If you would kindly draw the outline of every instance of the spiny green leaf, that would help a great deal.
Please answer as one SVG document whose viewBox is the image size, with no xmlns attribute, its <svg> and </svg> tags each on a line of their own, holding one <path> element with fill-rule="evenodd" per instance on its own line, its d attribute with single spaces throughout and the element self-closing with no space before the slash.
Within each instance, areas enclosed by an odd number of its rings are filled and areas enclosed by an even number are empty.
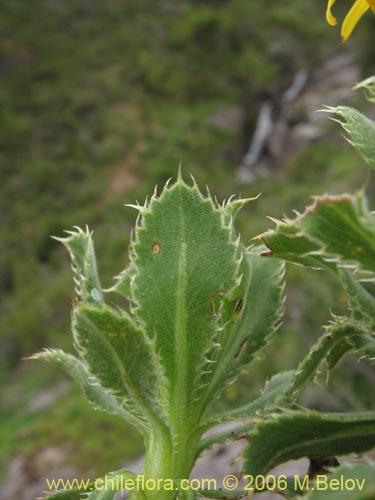
<svg viewBox="0 0 375 500">
<path fill-rule="evenodd" d="M 288 414 L 283 414 L 259 424 L 256 432 L 252 433 L 249 445 L 244 450 L 244 473 L 255 476 L 259 474 L 265 474 L 277 465 L 285 462 L 303 457 L 323 457 L 334 456 L 352 453 L 361 453 L 369 450 L 375 446 L 375 413 L 362 413 L 332 414 L 292 412 Z"/>
<path fill-rule="evenodd" d="M 348 195 L 315 197 L 314 204 L 306 209 L 304 213 L 293 220 L 288 220 L 278 225 L 275 231 L 269 231 L 260 236 L 270 250 L 269 254 L 275 257 L 279 257 L 313 267 L 321 264 L 334 270 L 336 263 L 357 263 L 365 270 L 375 271 L 375 229 L 374 218 L 368 211 L 361 193 L 355 197 Z"/>
<path fill-rule="evenodd" d="M 86 227 L 86 232 L 77 227 L 75 231 L 66 231 L 70 236 L 63 238 L 53 238 L 63 243 L 69 251 L 71 257 L 74 274 L 75 288 L 77 296 L 82 302 L 93 305 L 101 305 L 103 298 L 102 290 L 98 274 L 94 249 L 94 245 L 92 239 L 92 234 Z"/>
<path fill-rule="evenodd" d="M 271 261 L 260 256 L 255 253 L 249 253 L 248 257 L 250 264 L 250 279 L 248 291 L 242 314 L 235 328 L 234 337 L 243 338 L 248 338 L 248 344 L 244 350 L 243 356 L 237 357 L 237 362 L 241 365 L 247 364 L 257 352 L 269 342 L 279 327 L 284 308 L 284 290 L 285 284 L 284 280 L 285 268 L 284 262 L 280 260 Z"/>
<path fill-rule="evenodd" d="M 93 375 L 89 374 L 85 365 L 75 357 L 60 350 L 45 350 L 32 356 L 31 359 L 40 359 L 45 360 L 56 366 L 62 367 L 69 375 L 79 383 L 83 393 L 92 406 L 97 410 L 102 411 L 133 421 L 134 417 L 125 410 L 114 397 L 111 397 L 99 384 L 97 380 Z"/>
<path fill-rule="evenodd" d="M 78 368 L 84 368 L 103 390 L 109 401 L 115 401 L 145 433 L 147 451 L 145 465 L 146 475 L 173 474 L 178 478 L 186 475 L 194 460 L 196 449 L 203 432 L 202 418 L 207 407 L 214 397 L 236 377 L 257 351 L 271 339 L 279 323 L 283 305 L 283 262 L 263 258 L 256 254 L 247 254 L 234 228 L 234 217 L 247 200 L 230 200 L 221 206 L 209 196 L 204 198 L 194 183 L 190 188 L 179 176 L 175 185 L 166 185 L 159 197 L 157 193 L 142 207 L 137 206 L 139 214 L 130 249 L 130 264 L 110 290 L 120 292 L 130 300 L 130 314 L 113 309 L 103 303 L 91 235 L 79 230 L 63 240 L 72 256 L 79 299 L 74 305 L 72 322 L 75 345 L 84 363 L 76 366 L 76 377 L 84 386 L 87 393 L 90 389 Z M 260 399 L 258 409 L 263 408 L 275 395 L 276 390 Z"/>
<path fill-rule="evenodd" d="M 218 296 L 212 297 L 211 306 L 212 314 L 218 325 L 218 330 L 216 339 L 216 343 L 212 346 L 211 350 L 207 352 L 206 357 L 208 368 L 202 378 L 204 386 L 208 389 L 205 399 L 201 402 L 202 413 L 210 401 L 231 382 L 239 376 L 239 365 L 235 360 L 236 356 L 243 353 L 240 348 L 246 343 L 246 338 L 235 337 L 234 330 L 243 313 L 243 308 L 248 293 L 250 278 L 250 262 L 246 256 L 242 260 L 240 266 L 241 281 L 228 297 Z M 234 338 L 237 346 L 229 347 Z M 242 245 L 240 247 L 241 251 L 246 252 Z"/>
<path fill-rule="evenodd" d="M 313 206 L 308 208 L 299 221 L 299 225 L 309 237 L 324 244 L 325 254 L 339 255 L 343 261 L 356 262 L 365 270 L 375 271 L 375 231 L 374 220 L 367 210 L 363 197 L 360 193 L 356 198 L 350 195 L 316 197 Z"/>
<path fill-rule="evenodd" d="M 337 121 L 348 134 L 347 140 L 354 148 L 358 150 L 361 155 L 370 166 L 375 169 L 375 122 L 364 115 L 354 108 L 343 106 L 336 107 L 327 107 L 325 111 L 335 114 L 338 118 L 334 120 Z"/>
<path fill-rule="evenodd" d="M 332 486 L 325 488 L 325 480 L 320 486 L 310 490 L 308 494 L 302 497 L 305 500 L 373 500 L 375 497 L 375 464 L 371 462 L 369 463 L 347 463 L 335 469 L 331 474 L 327 475 L 327 483 Z M 345 485 L 351 486 L 346 488 Z M 341 487 L 342 483 L 345 487 Z"/>
<path fill-rule="evenodd" d="M 163 387 L 162 372 L 152 348 L 151 343 L 141 329 L 137 327 L 126 313 L 118 313 L 108 307 L 100 309 L 87 306 L 76 306 L 73 313 L 73 330 L 75 342 L 79 352 L 89 369 L 103 387 L 114 395 L 126 409 L 140 419 L 152 420 L 156 419 L 155 412 L 162 413 L 163 409 L 160 405 L 164 399 L 161 393 Z"/>
<path fill-rule="evenodd" d="M 237 248 L 232 239 L 232 227 L 224 224 L 223 210 L 215 207 L 211 199 L 203 198 L 196 186 L 188 187 L 180 179 L 174 186 L 165 188 L 159 198 L 154 196 L 142 213 L 142 218 L 136 229 L 132 246 L 135 255 L 133 261 L 137 269 L 133 280 L 132 297 L 136 306 L 134 311 L 142 322 L 148 335 L 155 340 L 156 347 L 162 358 L 170 388 L 170 418 L 181 423 L 189 420 L 195 408 L 192 404 L 194 387 L 199 383 L 206 353 L 211 347 L 217 332 L 217 323 L 212 314 L 212 301 L 214 296 L 224 296 L 230 293 L 236 283 L 238 272 L 236 257 Z"/>
<path fill-rule="evenodd" d="M 241 368 L 250 362 L 254 354 L 268 343 L 278 328 L 283 310 L 284 300 L 284 263 L 280 260 L 267 259 L 254 253 L 248 253 L 243 263 L 248 269 L 243 268 L 243 282 L 246 287 L 239 298 L 234 297 L 231 303 L 231 314 L 237 317 L 232 329 L 229 321 L 230 334 L 226 342 L 220 342 L 223 346 L 218 357 L 217 366 L 207 394 L 207 401 L 219 392 L 239 375 Z M 224 316 L 224 320 L 228 323 L 228 317 Z M 242 308 L 237 312 L 239 303 Z"/>
</svg>

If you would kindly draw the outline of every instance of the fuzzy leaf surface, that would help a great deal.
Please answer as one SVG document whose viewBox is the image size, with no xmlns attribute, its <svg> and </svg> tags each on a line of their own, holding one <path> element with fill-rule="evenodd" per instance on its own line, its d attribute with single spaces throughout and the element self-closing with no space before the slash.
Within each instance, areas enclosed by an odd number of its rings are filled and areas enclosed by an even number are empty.
<svg viewBox="0 0 375 500">
<path fill-rule="evenodd" d="M 264 258 L 254 253 L 245 255 L 243 264 L 247 265 L 248 272 L 243 271 L 244 277 L 242 281 L 246 286 L 243 290 L 240 299 L 234 297 L 230 303 L 230 311 L 232 318 L 224 317 L 229 326 L 230 335 L 226 343 L 222 342 L 223 347 L 218 358 L 217 366 L 208 393 L 208 398 L 212 397 L 222 390 L 225 386 L 239 375 L 241 368 L 250 362 L 256 352 L 265 346 L 272 338 L 278 328 L 283 310 L 284 300 L 284 264 L 281 260 Z M 236 310 L 238 299 L 242 301 L 241 311 L 237 314 Z M 230 321 L 234 322 L 231 328 Z"/>
<path fill-rule="evenodd" d="M 305 265 L 315 267 L 324 261 L 324 267 L 329 266 L 335 270 L 334 262 L 341 262 L 356 263 L 364 270 L 375 271 L 375 230 L 374 219 L 365 206 L 363 196 L 360 194 L 355 197 L 348 195 L 315 197 L 314 204 L 306 209 L 304 213 L 293 220 L 288 220 L 277 226 L 276 230 L 264 233 L 261 237 L 269 249 L 272 256 L 283 258 Z"/>
<path fill-rule="evenodd" d="M 142 214 L 141 222 L 137 226 L 133 243 L 134 263 L 137 269 L 133 282 L 132 297 L 136 306 L 134 311 L 142 322 L 148 335 L 155 341 L 156 347 L 162 358 L 170 391 L 170 418 L 178 422 L 188 421 L 194 410 L 193 399 L 194 386 L 199 386 L 206 354 L 211 348 L 217 332 L 217 325 L 212 313 L 212 301 L 214 296 L 224 296 L 230 292 L 236 283 L 238 267 L 236 260 L 236 246 L 232 239 L 231 227 L 224 224 L 223 211 L 213 206 L 212 199 L 203 198 L 196 186 L 190 188 L 180 181 L 170 187 L 166 187 L 159 197 L 153 197 L 149 205 Z"/>
<path fill-rule="evenodd" d="M 353 453 L 361 453 L 369 450 L 375 446 L 375 413 L 332 414 L 324 414 L 312 412 L 307 413 L 296 412 L 285 414 L 259 424 L 256 432 L 251 434 L 251 440 L 244 452 L 244 473 L 252 475 L 265 474 L 276 466 L 289 460 L 293 460 L 304 457 L 327 457 Z"/>
<path fill-rule="evenodd" d="M 107 307 L 100 309 L 83 305 L 75 308 L 73 314 L 73 331 L 75 343 L 82 358 L 87 365 L 89 370 L 97 379 L 104 389 L 115 396 L 126 409 L 140 419 L 155 420 L 156 404 L 162 401 L 160 393 L 162 389 L 161 371 L 149 340 L 141 329 L 137 327 L 129 316 L 125 313 L 119 313 Z M 159 414 L 163 410 L 159 408 Z"/>
<path fill-rule="evenodd" d="M 297 221 L 288 220 L 284 222 L 277 221 L 277 226 L 275 230 L 270 230 L 257 237 L 262 240 L 269 250 L 262 253 L 266 257 L 271 256 L 308 267 L 317 268 L 323 268 L 327 265 L 321 255 L 321 243 L 314 241 L 301 231 Z"/>
<path fill-rule="evenodd" d="M 75 288 L 78 299 L 88 304 L 100 306 L 103 299 L 103 294 L 97 269 L 96 260 L 92 235 L 88 228 L 84 231 L 77 227 L 75 231 L 66 231 L 70 236 L 63 238 L 54 238 L 58 241 L 62 242 L 69 252 L 71 258 L 74 275 Z"/>
<path fill-rule="evenodd" d="M 249 286 L 243 310 L 241 317 L 236 326 L 234 337 L 244 338 L 248 338 L 248 344 L 242 356 L 239 352 L 239 356 L 235 358 L 240 365 L 246 364 L 252 359 L 253 355 L 269 343 L 272 337 L 276 332 L 279 326 L 284 306 L 284 280 L 285 266 L 282 260 L 271 261 L 270 259 L 266 259 L 254 253 L 250 253 L 247 257 L 250 263 L 250 275 Z"/>
<path fill-rule="evenodd" d="M 375 239 L 374 220 L 367 210 L 362 196 L 341 195 L 336 197 L 328 196 L 316 197 L 314 205 L 308 209 L 298 222 L 308 236 L 324 244 L 324 251 L 328 254 L 338 255 L 344 261 L 357 263 L 365 270 L 375 271 Z"/>
<path fill-rule="evenodd" d="M 78 359 L 74 356 L 66 353 L 60 350 L 46 350 L 33 356 L 34 359 L 42 359 L 56 366 L 61 367 L 75 380 L 78 382 L 84 395 L 90 404 L 97 410 L 109 413 L 127 419 L 132 417 L 119 403 L 115 398 L 110 396 L 98 383 L 96 379 L 88 371 L 85 365 Z"/>
</svg>

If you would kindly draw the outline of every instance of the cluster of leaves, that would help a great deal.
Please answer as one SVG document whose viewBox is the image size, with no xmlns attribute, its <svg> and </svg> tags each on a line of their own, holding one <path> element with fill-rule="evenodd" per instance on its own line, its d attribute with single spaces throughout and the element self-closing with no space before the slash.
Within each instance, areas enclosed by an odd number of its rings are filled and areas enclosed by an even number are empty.
<svg viewBox="0 0 375 500">
<path fill-rule="evenodd" d="M 348 299 L 348 311 L 346 316 L 334 317 L 320 341 L 301 364 L 297 376 L 304 378 L 307 369 L 322 355 L 330 372 L 345 353 L 351 352 L 362 362 L 372 364 L 375 360 L 375 339 L 374 330 L 375 296 L 373 288 L 375 273 L 375 215 L 369 211 L 363 193 L 357 195 L 325 196 L 315 197 L 313 204 L 295 218 L 276 221 L 276 228 L 259 236 L 268 249 L 262 254 L 267 258 L 274 257 L 333 274 L 338 278 Z M 274 415 L 260 424 L 245 452 L 245 471 L 251 475 L 265 474 L 275 466 L 288 460 L 305 457 L 329 460 L 332 456 L 364 452 L 375 447 L 375 413 L 371 411 L 365 413 L 323 414 L 312 412 L 291 412 L 286 414 Z M 329 112 L 334 113 L 348 135 L 347 139 L 361 154 L 371 167 L 375 168 L 375 123 L 353 108 L 340 106 L 336 108 L 328 108 Z M 350 467 L 345 465 L 338 469 L 332 477 L 337 477 L 348 473 L 348 477 L 367 477 L 367 491 L 357 491 L 347 498 L 369 499 L 374 493 L 375 464 L 369 463 Z M 370 103 L 375 101 L 375 78 L 369 78 L 357 86 L 365 89 Z M 308 498 L 326 498 L 326 492 L 313 491 L 308 494 Z M 348 494 L 341 491 L 335 494 L 331 490 L 329 498 L 341 498 Z M 294 389 L 288 393 L 295 400 Z M 293 426 L 293 434 L 287 431 Z"/>
<path fill-rule="evenodd" d="M 93 419 L 91 437 L 83 442 L 83 427 L 88 410 L 76 390 L 53 404 L 51 410 L 30 414 L 31 401 L 41 392 L 52 390 L 58 374 L 52 369 L 40 370 L 38 365 L 19 362 L 21 358 L 48 344 L 71 350 L 68 331 L 71 287 L 67 261 L 61 257 L 63 250 L 49 238 L 64 228 L 88 224 L 96 231 L 95 248 L 101 259 L 101 277 L 106 284 L 116 268 L 115 262 L 124 262 L 133 213 L 122 208 L 124 200 L 141 199 L 158 183 L 173 175 L 181 158 L 202 186 L 206 183 L 220 196 L 240 190 L 232 170 L 242 151 L 241 140 L 247 141 L 261 96 L 288 79 L 299 65 L 321 63 L 324 54 L 341 46 L 336 34 L 325 28 L 321 15 L 324 7 L 308 0 L 267 3 L 267 7 L 247 0 L 224 2 L 203 1 L 165 2 L 38 0 L 23 2 L 16 0 L 2 4 L 0 54 L 1 87 L 0 102 L 1 249 L 0 254 L 0 377 L 3 388 L 3 410 L 0 419 L 0 468 L 4 471 L 15 452 L 33 457 L 49 444 L 67 443 L 83 452 L 74 456 L 76 467 L 93 475 L 119 462 L 119 456 L 141 452 L 139 435 L 124 428 L 124 439 L 114 453 L 111 438 L 124 423 L 98 413 Z M 353 158 L 346 150 L 330 155 L 332 149 L 325 143 L 315 144 L 295 161 L 292 173 L 289 164 L 271 178 L 255 181 L 251 193 L 264 192 L 261 201 L 251 206 L 252 218 L 241 215 L 237 223 L 243 234 L 254 235 L 263 230 L 271 201 L 275 214 L 303 206 L 301 200 L 323 185 L 358 183 Z M 211 124 L 211 117 L 225 105 L 235 106 L 240 100 L 245 114 L 249 116 L 245 134 L 222 130 Z M 284 348 L 277 349 L 278 363 L 290 362 L 304 338 L 293 336 L 296 324 L 287 324 L 293 344 L 285 349 L 293 354 L 283 357 Z M 315 304 L 301 319 L 306 337 L 320 321 L 320 309 Z M 318 275 L 313 281 L 302 283 L 317 305 L 321 289 Z M 253 365 L 252 389 L 255 393 L 265 375 Z M 215 43 L 202 33 L 203 20 L 216 26 L 211 32 Z M 96 448 L 94 435 L 108 452 L 89 455 Z M 57 431 L 49 437 L 52 410 Z M 293 289 L 299 270 L 296 278 L 289 273 L 289 287 Z M 333 287 L 325 284 L 325 293 L 334 296 Z M 331 156 L 331 169 L 326 169 L 325 156 Z M 173 4 L 183 9 L 173 14 Z M 24 385 L 25 374 L 32 390 Z M 273 367 L 263 364 L 270 375 Z M 298 171 L 298 185 L 292 185 Z M 309 169 L 298 168 L 308 163 Z"/>
<path fill-rule="evenodd" d="M 133 182 L 132 190 L 135 196 L 143 195 L 157 183 L 171 175 L 181 157 L 204 183 L 214 168 L 207 166 L 207 174 L 198 172 L 201 165 L 214 165 L 218 185 L 221 175 L 228 181 L 228 161 L 216 159 L 224 143 L 238 157 L 238 138 L 215 130 L 207 124 L 207 116 L 224 102 L 232 104 L 241 101 L 247 114 L 263 88 L 271 90 L 281 75 L 292 74 L 302 61 L 320 61 L 325 48 L 325 41 L 335 35 L 325 31 L 319 7 L 310 1 L 295 0 L 283 6 L 277 1 L 268 2 L 266 10 L 261 4 L 242 0 L 226 2 L 184 0 L 144 2 L 115 0 L 110 2 L 94 1 L 89 2 L 38 0 L 30 2 L 7 2 L 2 6 L 0 54 L 2 87 L 0 91 L 0 142 L 1 206 L 3 223 L 2 248 L 0 255 L 0 299 L 4 328 L 0 335 L 5 354 L 3 366 L 17 362 L 25 352 L 31 352 L 65 329 L 69 284 L 49 236 L 63 227 L 87 223 L 120 232 L 124 217 L 118 188 L 111 190 L 113 170 L 129 171 L 129 178 L 144 186 L 137 193 Z M 122 252 L 120 237 L 117 242 L 111 239 L 107 255 L 102 262 L 103 273 Z M 47 334 L 40 327 L 40 322 L 51 325 Z M 101 221 L 110 210 L 112 221 Z M 26 284 L 23 278 L 26 272 L 30 277 Z M 264 27 L 273 25 L 272 33 Z M 296 43 L 303 36 L 304 44 Z"/>
<path fill-rule="evenodd" d="M 118 277 L 111 291 L 124 295 L 129 300 L 130 312 L 108 305 L 98 277 L 91 234 L 78 229 L 62 240 L 71 254 L 76 286 L 76 302 L 73 309 L 73 336 L 80 359 L 60 351 L 45 351 L 35 356 L 62 366 L 79 382 L 86 397 L 97 408 L 117 415 L 134 424 L 145 437 L 146 458 L 143 472 L 146 478 L 167 478 L 177 481 L 188 476 L 195 461 L 204 449 L 223 439 L 221 435 L 208 439 L 200 439 L 206 430 L 219 422 L 236 418 L 232 412 L 207 418 L 207 409 L 224 388 L 235 380 L 243 368 L 270 339 L 276 330 L 283 307 L 283 261 L 264 259 L 241 244 L 234 227 L 234 217 L 247 200 L 229 200 L 221 206 L 209 196 L 204 198 L 196 185 L 188 187 L 179 175 L 176 185 L 165 186 L 160 196 L 156 194 L 142 207 L 137 205 L 139 219 L 132 239 L 130 264 Z M 269 405 L 276 392 L 270 390 L 270 395 L 262 396 L 246 414 L 254 414 Z"/>
<path fill-rule="evenodd" d="M 317 468 L 311 478 L 339 455 L 365 452 L 375 447 L 375 412 L 329 414 L 294 410 L 293 406 L 305 385 L 318 371 L 324 360 L 331 371 L 346 352 L 351 351 L 363 362 L 372 363 L 375 359 L 375 339 L 374 335 L 375 297 L 366 284 L 373 283 L 375 268 L 375 218 L 367 208 L 363 194 L 316 197 L 313 204 L 295 218 L 276 222 L 276 228 L 261 235 L 264 247 L 244 247 L 234 228 L 234 217 L 248 200 L 232 198 L 220 205 L 208 195 L 204 198 L 195 183 L 189 187 L 179 174 L 176 184 L 165 186 L 160 195 L 156 192 L 144 206 L 134 205 L 139 214 L 130 249 L 130 263 L 109 290 L 103 291 L 98 275 L 91 232 L 77 229 L 61 240 L 71 253 L 76 291 L 72 320 L 73 336 L 79 359 L 61 351 L 47 350 L 34 356 L 62 366 L 78 381 L 86 398 L 97 409 L 111 413 L 132 423 L 144 436 L 146 455 L 143 473 L 146 478 L 172 479 L 176 484 L 189 474 L 196 460 L 205 449 L 249 432 L 251 440 L 244 450 L 244 472 L 253 476 L 265 475 L 275 466 L 292 459 L 308 457 Z M 268 382 L 259 398 L 231 411 L 206 416 L 211 404 L 251 361 L 256 353 L 271 340 L 280 322 L 283 309 L 284 260 L 337 275 L 348 298 L 348 315 L 333 318 L 320 339 L 295 370 L 279 373 Z M 340 107 L 333 110 L 340 119 L 353 144 L 372 166 L 375 160 L 372 147 L 375 136 L 375 124 L 353 109 Z M 374 492 L 374 463 L 339 467 L 332 476 L 361 477 L 366 479 L 366 487 L 351 498 L 366 499 Z M 202 437 L 207 430 L 221 422 L 238 419 L 246 420 L 234 430 Z M 110 299 L 104 299 L 106 292 L 117 292 L 128 300 L 130 312 L 112 305 Z M 137 492 L 140 497 L 173 499 L 175 491 Z M 114 499 L 115 491 L 90 491 L 89 499 Z M 83 491 L 54 493 L 50 498 L 78 499 Z M 289 488 L 279 493 L 287 497 L 305 493 Z M 320 491 L 307 492 L 308 499 L 321 499 Z M 374 80 L 363 83 L 372 96 L 374 92 Z M 215 497 L 215 492 L 200 491 L 201 496 Z M 119 471 L 120 476 L 131 477 L 131 471 Z"/>
</svg>

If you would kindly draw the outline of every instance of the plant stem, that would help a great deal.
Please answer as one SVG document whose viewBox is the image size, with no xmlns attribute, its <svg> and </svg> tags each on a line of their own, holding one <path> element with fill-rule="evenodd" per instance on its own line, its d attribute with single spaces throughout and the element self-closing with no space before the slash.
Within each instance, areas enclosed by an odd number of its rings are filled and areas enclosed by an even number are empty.
<svg viewBox="0 0 375 500">
<path fill-rule="evenodd" d="M 145 491 L 148 500 L 173 500 L 176 496 L 178 492 L 178 485 L 181 479 L 188 478 L 195 461 L 196 451 L 199 441 L 201 435 L 192 437 L 190 433 L 175 433 L 172 440 L 171 433 L 165 428 L 153 434 L 147 443 L 146 449 L 147 449 L 144 467 L 142 473 L 146 486 L 148 481 L 150 488 Z M 131 498 L 138 500 L 139 496 L 135 495 Z"/>
</svg>

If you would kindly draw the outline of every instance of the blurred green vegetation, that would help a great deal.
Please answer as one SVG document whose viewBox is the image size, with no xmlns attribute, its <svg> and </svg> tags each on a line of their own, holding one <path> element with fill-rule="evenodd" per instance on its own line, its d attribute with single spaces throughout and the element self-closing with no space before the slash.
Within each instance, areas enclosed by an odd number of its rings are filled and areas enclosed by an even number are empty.
<svg viewBox="0 0 375 500">
<path fill-rule="evenodd" d="M 281 217 L 294 209 L 303 210 L 311 194 L 372 188 L 360 160 L 340 138 L 337 130 L 327 127 L 326 140 L 311 146 L 266 179 L 259 178 L 246 188 L 236 180 L 235 169 L 247 145 L 262 99 L 285 91 L 298 68 L 318 68 L 326 56 L 342 49 L 338 32 L 327 27 L 324 20 L 325 3 L 298 0 L 258 2 L 246 0 L 148 0 L 65 0 L 10 0 L 2 3 L 0 21 L 0 179 L 1 240 L 0 265 L 0 311 L 2 322 L 0 337 L 0 375 L 4 391 L 0 429 L 2 466 L 16 453 L 33 454 L 45 445 L 67 443 L 78 468 L 96 474 L 118 466 L 121 459 L 141 451 L 140 439 L 124 424 L 94 413 L 80 400 L 77 388 L 71 388 L 48 408 L 29 413 L 28 406 L 40 391 L 53 387 L 62 377 L 47 367 L 19 360 L 46 345 L 72 350 L 69 319 L 73 288 L 68 258 L 62 247 L 49 237 L 77 225 L 94 229 L 98 260 L 105 287 L 126 264 L 130 231 L 136 215 L 122 204 L 143 201 L 156 185 L 175 175 L 179 161 L 203 186 L 207 183 L 219 199 L 236 192 L 249 197 L 262 192 L 261 199 L 248 205 L 240 218 L 240 229 L 245 239 L 253 237 L 269 227 L 266 216 Z M 341 308 L 338 286 L 318 273 L 289 268 L 288 305 L 285 326 L 272 353 L 273 363 L 259 362 L 259 371 L 246 378 L 227 399 L 244 398 L 259 389 L 261 378 L 281 368 L 293 367 L 329 316 L 329 306 Z M 245 115 L 243 130 L 236 132 L 217 127 L 209 117 L 224 106 L 237 106 Z M 359 64 L 373 64 L 369 30 L 363 29 L 359 37 L 362 53 Z"/>
</svg>

